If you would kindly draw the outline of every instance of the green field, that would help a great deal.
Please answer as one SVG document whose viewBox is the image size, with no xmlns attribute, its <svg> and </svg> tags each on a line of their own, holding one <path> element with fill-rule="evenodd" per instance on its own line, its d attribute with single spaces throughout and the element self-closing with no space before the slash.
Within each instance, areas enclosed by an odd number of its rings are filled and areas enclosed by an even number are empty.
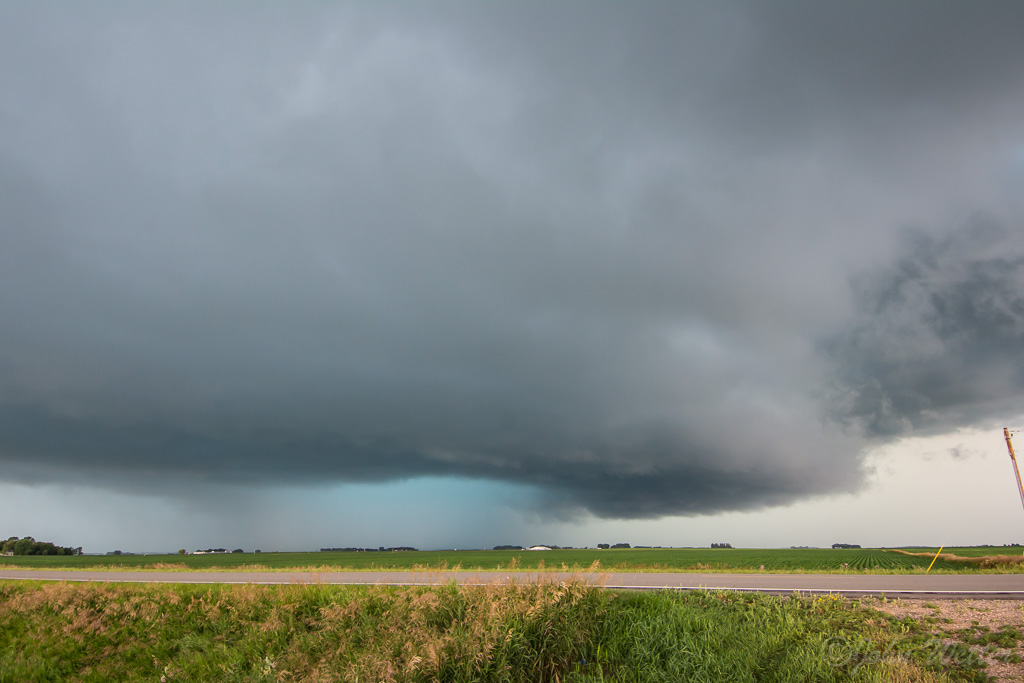
<svg viewBox="0 0 1024 683">
<path fill-rule="evenodd" d="M 422 588 L 317 586 L 209 586 L 0 582 L 0 683 L 19 681 L 375 681 L 517 682 L 820 681 L 911 682 L 984 681 L 983 662 L 962 633 L 935 633 L 936 625 L 896 619 L 833 596 L 813 598 L 695 591 L 615 592 L 576 582 Z M 1011 629 L 997 635 L 1013 650 L 1023 635 Z"/>
<path fill-rule="evenodd" d="M 582 571 L 595 566 L 599 571 L 680 572 L 912 572 L 926 570 L 932 557 L 918 557 L 883 549 L 661 549 L 513 551 L 468 550 L 464 551 L 261 553 L 201 555 L 93 556 L 32 556 L 0 557 L 0 566 L 43 568 L 206 569 L 219 568 L 232 569 L 279 570 L 294 568 L 314 568 L 360 570 L 431 570 L 460 568 L 466 570 L 559 570 Z M 939 558 L 931 571 L 980 571 L 974 567 Z M 1022 572 L 1021 565 L 1015 565 L 989 571 Z M 948 548 L 943 553 L 959 553 L 961 549 Z"/>
</svg>

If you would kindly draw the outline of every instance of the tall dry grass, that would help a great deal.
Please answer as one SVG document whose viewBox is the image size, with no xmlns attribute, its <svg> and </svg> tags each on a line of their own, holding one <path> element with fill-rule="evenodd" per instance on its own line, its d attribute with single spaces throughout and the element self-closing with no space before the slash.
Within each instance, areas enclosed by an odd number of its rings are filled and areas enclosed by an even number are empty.
<svg viewBox="0 0 1024 683">
<path fill-rule="evenodd" d="M 0 582 L 0 681 L 274 681 L 431 682 L 638 681 L 715 680 L 916 681 L 973 680 L 974 670 L 953 668 L 943 673 L 921 659 L 905 626 L 850 608 L 846 601 L 698 592 L 613 593 L 586 582 L 573 580 L 441 587 L 351 587 L 316 585 L 224 586 Z M 825 643 L 840 633 L 865 656 L 844 662 L 830 661 Z"/>
<path fill-rule="evenodd" d="M 558 680 L 571 663 L 581 658 L 580 650 L 606 608 L 601 595 L 590 585 L 571 581 L 558 583 L 394 588 L 345 588 L 330 586 L 292 586 L 184 587 L 57 583 L 36 585 L 0 584 L 0 624 L 4 625 L 5 662 L 0 667 L 0 680 L 125 680 L 159 674 L 160 680 L 345 680 L 349 681 L 460 680 Z"/>
</svg>

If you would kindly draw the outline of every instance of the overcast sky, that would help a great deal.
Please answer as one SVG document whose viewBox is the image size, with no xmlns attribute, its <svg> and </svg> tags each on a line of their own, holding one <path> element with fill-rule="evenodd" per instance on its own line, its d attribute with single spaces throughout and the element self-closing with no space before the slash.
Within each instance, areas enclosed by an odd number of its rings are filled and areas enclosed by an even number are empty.
<svg viewBox="0 0 1024 683">
<path fill-rule="evenodd" d="M 912 504 L 931 499 L 937 487 L 999 480 L 960 501 L 982 519 L 997 504 L 1021 515 L 999 428 L 1024 424 L 1024 3 L 601 2 L 409 4 L 2 3 L 0 16 L 0 494 L 0 534 L 26 535 L 94 550 L 205 544 L 277 547 L 528 543 L 539 532 L 582 546 L 632 533 L 654 544 L 706 544 L 706 528 L 753 545 L 790 544 L 777 533 L 782 513 L 815 544 L 829 542 L 821 515 L 892 503 L 884 471 L 923 483 Z M 922 543 L 925 526 L 910 522 L 883 535 L 864 519 L 865 544 Z M 988 537 L 958 542 L 1018 542 L 1016 517 Z"/>
</svg>

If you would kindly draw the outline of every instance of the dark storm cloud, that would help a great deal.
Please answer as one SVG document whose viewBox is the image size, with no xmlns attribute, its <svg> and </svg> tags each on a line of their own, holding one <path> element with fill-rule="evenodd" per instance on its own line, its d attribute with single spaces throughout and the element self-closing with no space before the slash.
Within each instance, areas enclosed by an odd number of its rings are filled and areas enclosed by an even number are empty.
<svg viewBox="0 0 1024 683">
<path fill-rule="evenodd" d="M 877 436 L 938 424 L 954 428 L 1015 408 L 1019 392 L 1019 250 L 998 251 L 1020 221 L 1022 76 L 1019 3 L 991 5 L 988 12 L 926 4 L 800 4 L 502 5 L 473 3 L 397 9 L 375 5 L 185 9 L 171 5 L 80 7 L 6 6 L 0 24 L 0 452 L 7 479 L 105 482 L 186 491 L 192 482 L 281 484 L 388 480 L 441 474 L 536 485 L 551 506 L 609 517 L 647 517 L 752 508 L 858 487 L 863 439 L 854 424 Z M 982 211 L 1007 232 L 978 242 L 943 229 L 964 211 Z M 896 237 L 907 222 L 925 225 L 911 249 Z M 850 277 L 871 272 L 850 295 Z"/>
<path fill-rule="evenodd" d="M 1019 228 L 1011 233 L 980 219 L 968 227 L 942 239 L 909 232 L 906 242 L 907 254 L 896 263 L 862 279 L 858 286 L 858 311 L 847 332 L 825 344 L 840 371 L 835 409 L 840 419 L 856 421 L 873 434 L 887 436 L 925 428 L 945 428 L 1016 415 L 1024 385 L 1024 247 Z"/>
</svg>

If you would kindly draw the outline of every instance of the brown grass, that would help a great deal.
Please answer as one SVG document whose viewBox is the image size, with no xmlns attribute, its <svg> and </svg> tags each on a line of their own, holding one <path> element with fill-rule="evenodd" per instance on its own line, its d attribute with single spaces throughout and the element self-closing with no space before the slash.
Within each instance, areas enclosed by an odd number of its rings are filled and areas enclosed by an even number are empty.
<svg viewBox="0 0 1024 683">
<path fill-rule="evenodd" d="M 115 679 L 146 677 L 169 680 L 201 680 L 216 676 L 203 665 L 202 653 L 192 653 L 186 645 L 202 633 L 203 643 L 227 643 L 251 653 L 261 672 L 292 680 L 399 681 L 414 676 L 425 680 L 451 680 L 453 663 L 485 672 L 525 665 L 518 658 L 526 657 L 534 680 L 551 680 L 572 658 L 568 656 L 601 609 L 595 588 L 579 581 L 432 587 L 378 588 L 348 590 L 312 585 L 193 588 L 112 584 L 46 583 L 31 587 L 0 584 L 0 624 L 26 623 L 27 629 L 18 657 L 32 657 L 32 648 L 69 648 L 79 659 L 69 680 L 97 677 Z M 126 661 L 151 658 L 152 670 L 125 670 Z M 561 646 L 538 652 L 531 647 L 569 637 Z M 72 655 L 55 652 L 50 656 L 66 660 Z"/>
<path fill-rule="evenodd" d="M 1024 555 L 1003 555 L 968 557 L 947 553 L 938 554 L 938 559 L 952 563 L 984 569 L 1024 564 Z M 921 557 L 930 559 L 935 557 L 935 553 L 923 552 L 916 552 L 894 549 L 893 552 L 910 556 Z"/>
</svg>

